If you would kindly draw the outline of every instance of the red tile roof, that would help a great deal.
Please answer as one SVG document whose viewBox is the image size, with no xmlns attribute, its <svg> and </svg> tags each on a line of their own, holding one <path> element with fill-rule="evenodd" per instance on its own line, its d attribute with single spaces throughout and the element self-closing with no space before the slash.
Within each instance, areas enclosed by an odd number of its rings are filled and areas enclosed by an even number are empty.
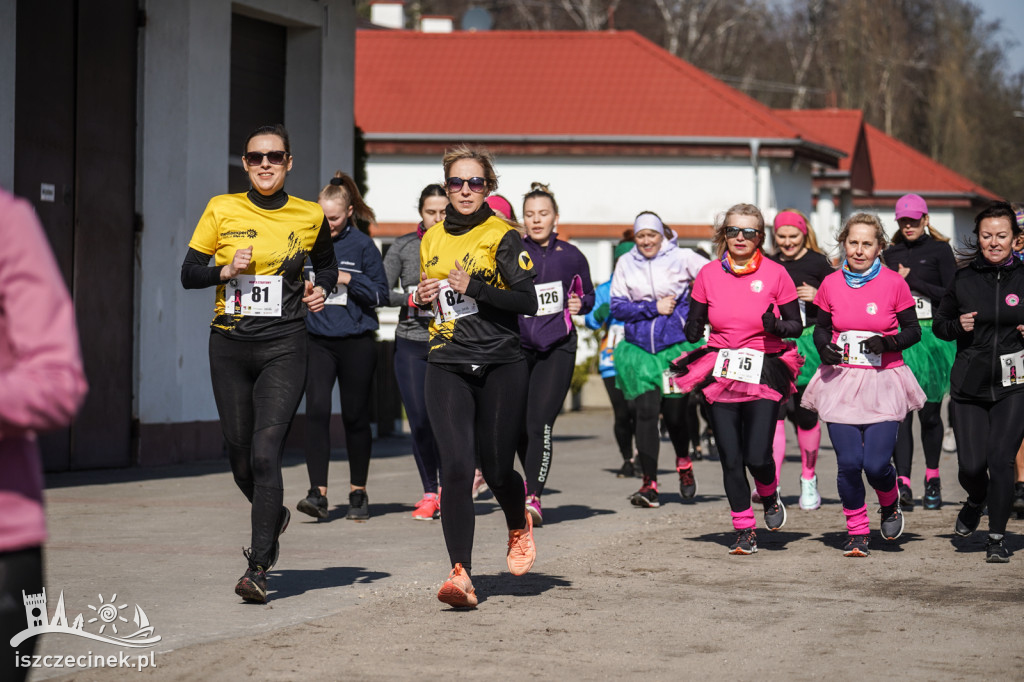
<svg viewBox="0 0 1024 682">
<path fill-rule="evenodd" d="M 907 145 L 895 139 L 869 124 L 864 124 L 875 183 L 875 194 L 900 194 L 913 192 L 925 195 L 934 194 L 964 194 L 977 195 L 990 200 L 999 200 L 999 196 L 989 190 L 958 174 Z"/>
<path fill-rule="evenodd" d="M 804 130 L 814 139 L 843 152 L 847 155 L 840 160 L 838 170 L 849 172 L 854 159 L 854 153 L 863 124 L 863 113 L 859 110 L 837 109 L 809 110 L 788 110 L 776 109 L 776 113 L 788 121 Z"/>
<path fill-rule="evenodd" d="M 803 136 L 802 131 L 766 107 L 632 32 L 457 32 L 446 34 L 427 34 L 405 31 L 356 31 L 355 118 L 366 134 L 402 134 L 470 136 L 625 136 L 795 139 Z"/>
</svg>

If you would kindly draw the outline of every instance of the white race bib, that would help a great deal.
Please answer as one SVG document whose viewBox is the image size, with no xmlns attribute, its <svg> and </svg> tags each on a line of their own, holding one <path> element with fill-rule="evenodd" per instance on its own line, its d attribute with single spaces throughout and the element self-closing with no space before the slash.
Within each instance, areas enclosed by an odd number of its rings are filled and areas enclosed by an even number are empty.
<svg viewBox="0 0 1024 682">
<path fill-rule="evenodd" d="M 535 285 L 536 293 L 538 301 L 538 308 L 535 316 L 542 316 L 560 313 L 564 308 L 562 283 L 558 281 L 538 284 Z"/>
<path fill-rule="evenodd" d="M 609 350 L 613 350 L 624 338 L 624 326 L 620 324 L 609 326 L 605 347 Z"/>
<path fill-rule="evenodd" d="M 837 341 L 842 353 L 842 364 L 853 365 L 851 366 L 877 367 L 881 366 L 881 355 L 870 353 L 865 350 L 862 345 L 865 340 L 878 334 L 871 332 L 850 330 L 839 334 Z"/>
<path fill-rule="evenodd" d="M 225 283 L 225 314 L 267 317 L 277 317 L 281 316 L 283 277 L 275 275 L 251 275 L 239 274 Z"/>
<path fill-rule="evenodd" d="M 452 289 L 447 279 L 439 280 L 439 293 L 436 303 L 435 322 L 439 324 L 478 313 L 478 307 L 475 299 L 459 293 Z"/>
<path fill-rule="evenodd" d="M 739 349 L 723 349 L 718 352 L 712 376 L 731 379 L 747 383 L 759 384 L 764 360 L 764 352 L 747 348 Z"/>
<path fill-rule="evenodd" d="M 348 300 L 347 293 L 347 286 L 339 283 L 332 290 L 328 292 L 325 301 L 325 305 L 338 305 L 343 306 L 347 305 Z M 308 273 L 309 281 L 315 283 L 315 274 L 313 270 L 309 268 Z"/>
<path fill-rule="evenodd" d="M 807 303 L 803 300 L 798 300 L 799 310 L 802 324 L 805 328 L 807 325 L 806 307 Z"/>
<path fill-rule="evenodd" d="M 1006 387 L 1019 384 L 1024 382 L 1024 351 L 1000 356 L 1000 363 L 1002 375 L 1002 386 Z"/>
<path fill-rule="evenodd" d="M 434 316 L 434 312 L 431 310 L 424 310 L 414 305 L 409 307 L 410 313 L 410 317 L 417 318 L 429 318 Z M 417 289 L 419 285 L 409 285 L 406 289 L 406 295 L 412 295 Z"/>
<path fill-rule="evenodd" d="M 663 395 L 680 395 L 683 393 L 676 384 L 671 380 L 673 376 L 671 369 L 666 369 L 663 373 L 663 381 L 662 383 Z"/>
<path fill-rule="evenodd" d="M 930 298 L 915 295 L 913 297 L 915 301 L 915 307 L 918 320 L 921 320 L 933 319 L 932 306 Z"/>
</svg>

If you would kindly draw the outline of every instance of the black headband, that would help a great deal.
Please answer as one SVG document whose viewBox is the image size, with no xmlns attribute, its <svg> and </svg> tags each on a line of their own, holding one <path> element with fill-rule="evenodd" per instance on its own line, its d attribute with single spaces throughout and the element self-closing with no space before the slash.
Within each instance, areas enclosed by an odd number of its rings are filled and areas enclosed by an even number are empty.
<svg viewBox="0 0 1024 682">
<path fill-rule="evenodd" d="M 339 186 L 343 185 L 343 179 L 339 177 L 333 177 L 330 181 L 331 186 L 332 185 Z"/>
</svg>

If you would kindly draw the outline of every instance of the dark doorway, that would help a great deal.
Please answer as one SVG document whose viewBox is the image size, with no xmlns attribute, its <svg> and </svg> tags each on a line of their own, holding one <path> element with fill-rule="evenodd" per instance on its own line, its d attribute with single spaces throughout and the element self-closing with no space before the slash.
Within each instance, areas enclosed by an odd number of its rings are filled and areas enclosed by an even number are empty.
<svg viewBox="0 0 1024 682">
<path fill-rule="evenodd" d="M 131 458 L 135 170 L 136 77 L 138 14 L 136 0 L 108 0 L 102 3 L 60 0 L 45 3 L 17 0 L 15 139 L 15 193 L 32 201 L 48 235 L 66 284 L 73 295 L 85 368 L 90 387 L 86 402 L 70 429 L 43 435 L 40 440 L 47 471 L 130 465 Z"/>
</svg>

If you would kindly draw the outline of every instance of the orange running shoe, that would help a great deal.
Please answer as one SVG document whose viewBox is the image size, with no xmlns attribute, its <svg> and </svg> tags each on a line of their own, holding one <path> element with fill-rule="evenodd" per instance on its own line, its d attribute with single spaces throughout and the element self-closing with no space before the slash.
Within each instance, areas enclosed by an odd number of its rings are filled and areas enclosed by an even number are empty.
<svg viewBox="0 0 1024 682">
<path fill-rule="evenodd" d="M 411 514 L 413 519 L 424 520 L 431 520 L 435 518 L 435 514 L 439 509 L 439 496 L 435 493 L 425 493 L 422 499 L 416 504 L 414 509 Z"/>
<path fill-rule="evenodd" d="M 509 531 L 507 558 L 507 564 L 511 573 L 518 576 L 526 574 L 534 564 L 536 557 L 536 549 L 533 537 L 533 525 L 532 516 L 525 512 L 526 528 Z"/>
<path fill-rule="evenodd" d="M 448 578 L 442 585 L 438 592 L 437 596 L 440 601 L 456 608 L 476 608 L 478 601 L 469 576 L 465 571 L 460 563 L 456 563 Z"/>
</svg>

